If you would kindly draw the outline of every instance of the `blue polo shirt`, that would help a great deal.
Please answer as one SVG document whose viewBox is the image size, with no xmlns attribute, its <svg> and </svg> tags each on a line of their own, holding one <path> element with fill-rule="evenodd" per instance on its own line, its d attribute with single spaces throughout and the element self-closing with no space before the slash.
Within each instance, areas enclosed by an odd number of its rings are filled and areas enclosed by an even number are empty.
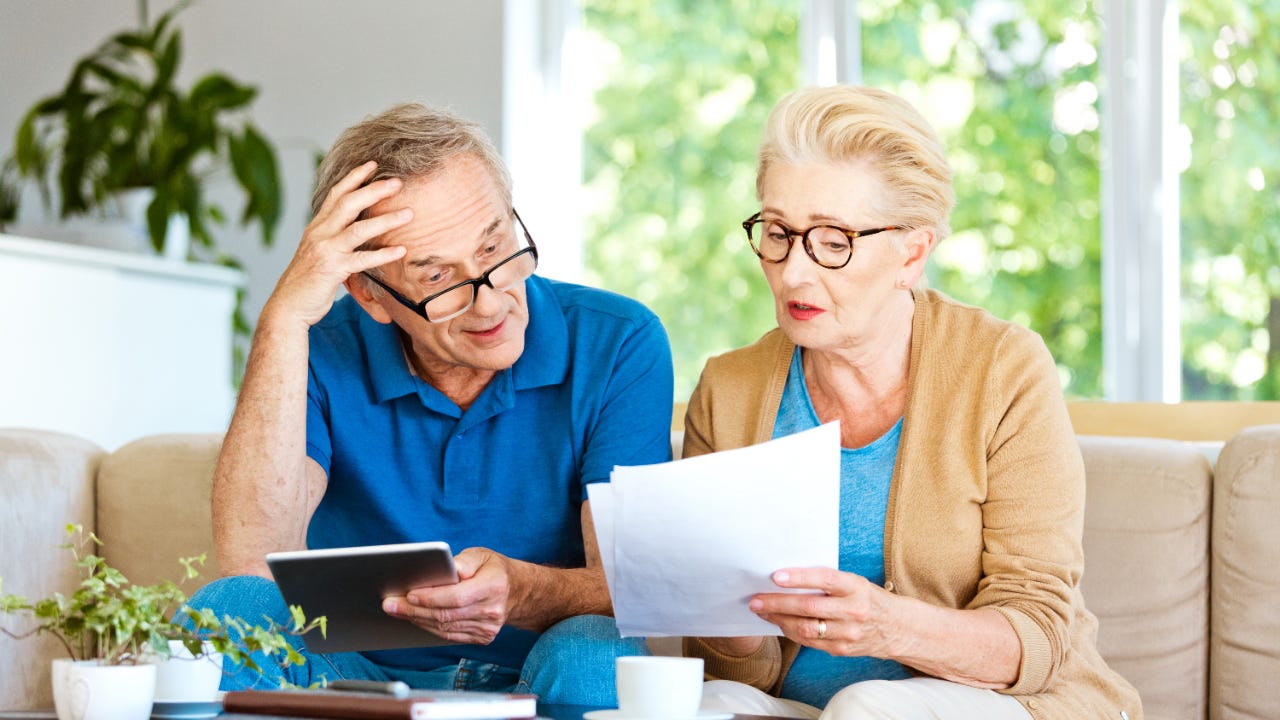
<svg viewBox="0 0 1280 720">
<path fill-rule="evenodd" d="M 341 299 L 310 333 L 307 452 L 328 474 L 328 486 L 308 528 L 307 547 L 316 548 L 443 540 L 456 551 L 481 546 L 520 560 L 561 567 L 585 566 L 580 513 L 588 483 L 607 481 L 614 466 L 646 464 L 670 460 L 669 432 L 673 385 L 670 347 L 658 317 L 637 302 L 612 293 L 534 276 L 526 282 L 529 317 L 523 353 L 511 368 L 498 373 L 466 411 L 410 372 L 396 325 L 376 323 L 350 296 Z M 507 626 L 489 646 L 465 645 L 366 653 L 372 660 L 387 665 L 428 670 L 468 658 L 519 669 L 538 634 Z"/>
</svg>

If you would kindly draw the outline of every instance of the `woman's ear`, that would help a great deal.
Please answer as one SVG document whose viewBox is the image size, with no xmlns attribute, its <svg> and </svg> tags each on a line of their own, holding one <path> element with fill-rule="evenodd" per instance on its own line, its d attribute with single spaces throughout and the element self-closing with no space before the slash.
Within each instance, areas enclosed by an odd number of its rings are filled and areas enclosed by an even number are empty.
<svg viewBox="0 0 1280 720">
<path fill-rule="evenodd" d="M 348 277 L 343 284 L 347 291 L 364 310 L 376 321 L 383 324 L 388 324 L 392 322 L 391 315 L 383 305 L 381 300 L 387 297 L 384 291 L 375 294 L 373 282 L 361 273 L 356 273 Z"/>
<path fill-rule="evenodd" d="M 936 229 L 932 227 L 921 227 L 909 231 L 904 241 L 905 256 L 898 285 L 905 288 L 913 287 L 924 274 L 927 260 L 937 242 L 937 236 Z"/>
</svg>

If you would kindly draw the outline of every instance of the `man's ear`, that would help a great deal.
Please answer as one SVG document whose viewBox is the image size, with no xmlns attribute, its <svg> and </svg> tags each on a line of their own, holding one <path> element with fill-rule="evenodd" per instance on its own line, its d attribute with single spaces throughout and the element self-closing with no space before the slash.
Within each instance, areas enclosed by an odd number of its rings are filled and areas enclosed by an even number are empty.
<svg viewBox="0 0 1280 720">
<path fill-rule="evenodd" d="M 361 273 L 357 273 L 349 276 L 343 283 L 348 292 L 363 309 L 376 321 L 383 324 L 388 324 L 392 322 L 390 314 L 380 301 L 387 296 L 383 292 L 380 297 L 375 297 L 372 287 L 372 282 Z"/>
<path fill-rule="evenodd" d="M 900 278 L 900 284 L 905 287 L 913 287 L 924 274 L 927 260 L 937 242 L 937 234 L 934 227 L 923 227 L 911 230 L 904 240 L 905 256 Z"/>
</svg>

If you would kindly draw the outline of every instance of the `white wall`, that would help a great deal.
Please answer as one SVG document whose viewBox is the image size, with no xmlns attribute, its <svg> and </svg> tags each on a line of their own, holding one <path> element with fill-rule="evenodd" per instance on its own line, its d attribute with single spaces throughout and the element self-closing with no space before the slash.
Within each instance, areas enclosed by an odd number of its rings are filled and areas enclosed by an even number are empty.
<svg viewBox="0 0 1280 720">
<path fill-rule="evenodd" d="M 245 262 L 250 281 L 247 310 L 254 319 L 290 257 L 307 219 L 316 152 L 323 152 L 343 128 L 398 101 L 419 101 L 446 106 L 482 124 L 498 143 L 502 137 L 503 0 L 363 0 L 356 2 L 305 0 L 201 0 L 178 15 L 185 42 L 179 79 L 186 85 L 209 70 L 222 70 L 237 80 L 260 88 L 251 116 L 277 147 L 285 185 L 285 205 L 274 248 L 262 249 L 256 227 L 246 231 L 233 224 L 215 231 L 222 247 Z M 137 5 L 131 0 L 0 0 L 0 157 L 11 155 L 15 128 L 26 108 L 63 85 L 75 60 L 116 31 L 136 24 Z M 236 218 L 241 207 L 233 185 L 220 182 L 212 194 Z M 28 192 L 19 222 L 41 222 L 38 197 Z M 171 0 L 150 0 L 152 17 L 172 6 Z"/>
</svg>

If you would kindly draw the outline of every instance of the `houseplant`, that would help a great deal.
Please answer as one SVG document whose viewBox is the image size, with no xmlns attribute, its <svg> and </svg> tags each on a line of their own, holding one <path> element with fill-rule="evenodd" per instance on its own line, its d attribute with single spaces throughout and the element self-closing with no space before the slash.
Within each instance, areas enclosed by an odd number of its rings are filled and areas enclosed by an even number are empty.
<svg viewBox="0 0 1280 720">
<path fill-rule="evenodd" d="M 171 641 L 176 641 L 197 659 L 210 650 L 253 669 L 261 669 L 249 654 L 259 652 L 284 665 L 299 665 L 305 660 L 289 643 L 287 636 L 318 629 L 325 633 L 324 617 L 307 622 L 300 608 L 292 607 L 289 627 L 251 625 L 238 618 L 218 617 L 210 610 L 195 610 L 185 605 L 186 596 L 177 583 L 166 581 L 150 586 L 135 585 L 100 556 L 86 551 L 101 542 L 78 525 L 65 526 L 71 539 L 65 546 L 74 557 L 81 576 L 80 585 L 69 597 L 58 592 L 34 602 L 22 596 L 0 593 L 0 613 L 24 618 L 34 625 L 19 632 L 0 626 L 0 634 L 16 639 L 45 634 L 55 637 L 67 651 L 67 660 L 55 660 L 53 671 L 54 694 L 60 717 L 71 714 L 65 707 L 76 699 L 63 697 L 75 674 L 110 668 L 112 675 L 107 681 L 85 680 L 86 687 L 111 687 L 116 694 L 108 700 L 118 706 L 125 704 L 138 707 L 139 719 L 150 716 L 156 662 L 172 655 Z M 204 556 L 181 559 L 185 579 L 197 578 Z M 116 691 L 135 682 L 137 687 L 126 696 Z M 138 668 L 133 673 L 122 668 Z"/>
<path fill-rule="evenodd" d="M 0 233 L 6 232 L 8 225 L 16 220 L 17 216 L 19 187 L 16 162 L 11 158 L 0 164 Z"/>
<path fill-rule="evenodd" d="M 175 83 L 182 52 L 181 33 L 173 19 L 188 3 L 182 1 L 151 24 L 146 20 L 146 2 L 140 2 L 140 29 L 118 33 L 76 62 L 62 90 L 40 100 L 24 114 L 16 133 L 13 159 L 21 176 L 38 183 L 47 207 L 54 205 L 50 185 L 56 182 L 60 218 L 103 210 L 124 192 L 148 187 L 153 195 L 146 205 L 146 228 L 157 253 L 164 249 L 166 229 L 175 214 L 185 216 L 192 240 L 206 247 L 214 246 L 208 224 L 226 222 L 223 210 L 206 198 L 205 185 L 210 175 L 229 167 L 246 200 L 241 223 L 259 222 L 264 244 L 270 245 L 281 208 L 281 187 L 274 147 L 244 114 L 258 91 L 219 72 L 207 73 L 185 91 Z"/>
</svg>

